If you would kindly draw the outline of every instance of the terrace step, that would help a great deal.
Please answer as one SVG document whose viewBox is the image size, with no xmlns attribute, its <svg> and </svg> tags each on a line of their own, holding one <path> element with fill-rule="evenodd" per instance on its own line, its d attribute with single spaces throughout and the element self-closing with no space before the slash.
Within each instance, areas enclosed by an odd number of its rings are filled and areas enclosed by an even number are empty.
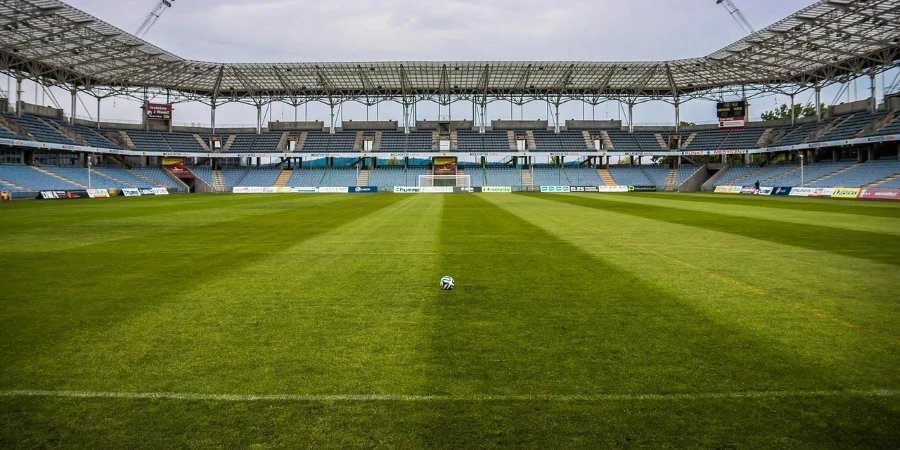
<svg viewBox="0 0 900 450">
<path fill-rule="evenodd" d="M 604 182 L 605 185 L 610 186 L 617 186 L 617 182 L 611 174 L 609 170 L 604 168 L 599 168 L 601 169 L 597 169 L 599 175 Z"/>
<path fill-rule="evenodd" d="M 666 175 L 665 186 L 665 191 L 674 191 L 677 189 L 678 169 L 670 169 Z"/>
<path fill-rule="evenodd" d="M 291 176 L 292 172 L 291 170 L 282 169 L 278 176 L 273 185 L 275 187 L 284 187 Z"/>
<path fill-rule="evenodd" d="M 522 169 L 521 174 L 522 185 L 524 190 L 529 191 L 534 191 L 533 178 L 530 169 Z"/>
<path fill-rule="evenodd" d="M 601 131 L 602 141 L 605 149 L 608 149 L 613 150 L 614 148 L 613 144 L 609 135 L 607 131 Z"/>
<path fill-rule="evenodd" d="M 203 140 L 198 134 L 193 134 L 194 139 L 198 142 L 198 143 L 206 152 L 210 152 L 210 149 L 208 143 Z"/>
<path fill-rule="evenodd" d="M 856 164 L 852 164 L 837 170 L 824 175 L 818 178 L 809 181 L 806 183 L 811 183 L 823 180 L 851 169 L 855 167 L 859 164 Z"/>
<path fill-rule="evenodd" d="M 659 145 L 661 149 L 668 150 L 668 147 L 665 141 L 660 133 L 655 133 L 654 135 L 656 139 L 656 140 Z"/>
<path fill-rule="evenodd" d="M 87 186 L 75 181 L 58 175 L 54 173 L 44 169 L 37 165 L 33 165 L 35 166 L 30 166 L 34 169 L 45 174 L 56 178 L 73 184 L 82 188 L 87 188 Z"/>
<path fill-rule="evenodd" d="M 533 131 L 529 130 L 527 131 L 526 132 L 526 149 L 529 151 L 533 151 L 536 149 L 536 145 L 534 137 Z"/>
<path fill-rule="evenodd" d="M 515 151 L 517 150 L 517 145 L 515 133 L 513 130 L 508 130 L 507 133 L 508 142 L 510 150 Z"/>
<path fill-rule="evenodd" d="M 236 138 L 236 135 L 232 134 L 231 134 L 226 141 L 223 146 L 222 149 L 223 152 L 228 152 Z"/>
<path fill-rule="evenodd" d="M 370 171 L 367 169 L 361 169 L 358 174 L 356 184 L 358 186 L 369 186 Z"/>
<path fill-rule="evenodd" d="M 216 192 L 225 192 L 227 187 L 225 181 L 224 176 L 220 170 L 213 170 L 212 172 L 213 180 L 213 184 Z"/>
<path fill-rule="evenodd" d="M 682 142 L 681 147 L 683 149 L 689 147 L 690 145 L 697 136 L 699 132 L 694 132 L 689 135 L 687 139 L 686 139 Z"/>
<path fill-rule="evenodd" d="M 590 150 L 594 150 L 594 143 L 592 139 L 591 138 L 591 134 L 586 130 L 582 130 L 582 134 L 586 147 Z"/>
<path fill-rule="evenodd" d="M 898 173 L 891 175 L 887 176 L 868 184 L 862 187 L 867 188 L 874 187 L 882 183 L 884 183 L 895 179 L 900 178 L 900 173 Z"/>
<path fill-rule="evenodd" d="M 0 178 L 0 182 L 5 183 L 3 184 L 9 185 L 21 190 L 28 190 L 30 189 L 2 178 Z"/>
<path fill-rule="evenodd" d="M 757 167 L 751 171 L 743 176 L 734 179 L 730 182 L 734 185 L 741 185 L 740 182 L 753 178 L 764 169 L 761 167 Z M 763 181 L 765 180 L 760 180 Z"/>
</svg>

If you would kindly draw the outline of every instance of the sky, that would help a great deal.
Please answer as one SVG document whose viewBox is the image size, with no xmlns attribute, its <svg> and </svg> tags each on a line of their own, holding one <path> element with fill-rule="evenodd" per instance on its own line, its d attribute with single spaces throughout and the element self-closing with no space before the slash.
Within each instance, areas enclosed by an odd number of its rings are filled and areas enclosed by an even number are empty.
<svg viewBox="0 0 900 450">
<path fill-rule="evenodd" d="M 332 0 L 322 1 L 280 0 L 173 0 L 173 7 L 167 10 L 144 39 L 183 58 L 220 62 L 389 61 L 420 60 L 665 60 L 704 56 L 743 37 L 742 29 L 715 0 L 647 0 L 643 1 L 583 0 L 450 0 L 439 2 L 408 0 Z M 126 31 L 135 32 L 158 0 L 68 0 L 69 4 Z M 813 0 L 733 0 L 758 30 L 812 4 Z M 612 101 L 593 108 L 574 101 L 560 108 L 561 119 L 625 119 L 621 106 Z M 635 124 L 674 124 L 674 108 L 662 102 L 649 102 L 635 107 Z M 139 104 L 125 99 L 105 99 L 101 104 L 102 120 L 140 121 Z M 231 104 L 217 108 L 217 125 L 256 124 L 255 107 Z M 434 119 L 439 115 L 471 120 L 472 107 L 467 103 L 456 103 L 450 109 L 427 103 L 418 107 L 418 119 Z M 691 101 L 681 106 L 681 119 L 705 124 L 715 122 L 715 104 L 708 101 Z M 209 107 L 198 104 L 177 104 L 173 116 L 174 123 L 210 124 Z M 342 120 L 376 119 L 376 109 L 350 102 L 341 109 Z M 546 103 L 533 103 L 512 109 L 512 118 L 548 119 Z M 298 118 L 329 122 L 327 106 L 315 103 L 297 111 Z M 294 120 L 294 107 L 275 103 L 266 110 L 266 120 Z M 773 96 L 751 101 L 751 116 L 758 117 L 760 113 L 788 100 L 784 97 Z M 83 95 L 76 116 L 96 118 L 96 100 Z M 378 108 L 377 119 L 401 119 L 400 105 L 384 103 Z M 490 119 L 510 119 L 509 103 L 491 103 L 487 112 Z M 868 80 L 860 80 L 849 99 L 868 97 Z M 35 86 L 25 81 L 23 100 L 35 102 Z M 54 92 L 59 104 L 69 114 L 69 96 L 62 91 Z M 823 102 L 832 103 L 837 88 L 823 92 Z M 49 105 L 52 101 L 41 91 L 36 102 Z"/>
</svg>

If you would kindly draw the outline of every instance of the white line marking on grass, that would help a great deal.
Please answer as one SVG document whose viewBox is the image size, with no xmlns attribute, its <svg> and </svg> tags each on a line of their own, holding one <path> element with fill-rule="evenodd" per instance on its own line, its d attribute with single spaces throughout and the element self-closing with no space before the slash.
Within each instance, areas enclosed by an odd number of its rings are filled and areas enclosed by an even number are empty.
<svg viewBox="0 0 900 450">
<path fill-rule="evenodd" d="M 555 395 L 551 394 L 517 395 L 417 395 L 395 394 L 212 394 L 164 392 L 120 392 L 86 391 L 23 390 L 0 391 L 0 397 L 42 397 L 98 399 L 157 400 L 213 401 L 228 402 L 256 402 L 260 401 L 283 402 L 378 402 L 385 401 L 408 402 L 502 402 L 506 401 L 521 402 L 531 401 L 560 402 L 649 401 L 729 399 L 803 398 L 816 397 L 900 397 L 900 390 L 877 389 L 873 390 L 829 390 L 745 391 L 706 393 L 632 394 L 593 394 Z"/>
</svg>

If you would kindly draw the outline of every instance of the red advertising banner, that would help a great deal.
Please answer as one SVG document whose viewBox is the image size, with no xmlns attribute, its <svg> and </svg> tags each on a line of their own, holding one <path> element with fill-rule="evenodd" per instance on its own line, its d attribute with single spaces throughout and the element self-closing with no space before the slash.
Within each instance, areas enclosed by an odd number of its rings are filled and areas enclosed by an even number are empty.
<svg viewBox="0 0 900 450">
<path fill-rule="evenodd" d="M 889 189 L 869 188 L 865 188 L 860 190 L 858 197 L 860 199 L 896 200 L 900 200 L 900 189 Z"/>
<path fill-rule="evenodd" d="M 161 104 L 147 103 L 146 113 L 148 119 L 156 119 L 171 120 L 172 114 L 172 104 Z"/>
</svg>

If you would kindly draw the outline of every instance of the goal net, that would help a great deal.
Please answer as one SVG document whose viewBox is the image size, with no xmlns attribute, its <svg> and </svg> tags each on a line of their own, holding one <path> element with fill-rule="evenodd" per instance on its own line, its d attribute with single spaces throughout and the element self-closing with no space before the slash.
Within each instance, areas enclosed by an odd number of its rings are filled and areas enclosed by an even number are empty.
<svg viewBox="0 0 900 450">
<path fill-rule="evenodd" d="M 418 175 L 418 187 L 431 187 L 442 186 L 470 188 L 471 186 L 471 175 Z"/>
</svg>

